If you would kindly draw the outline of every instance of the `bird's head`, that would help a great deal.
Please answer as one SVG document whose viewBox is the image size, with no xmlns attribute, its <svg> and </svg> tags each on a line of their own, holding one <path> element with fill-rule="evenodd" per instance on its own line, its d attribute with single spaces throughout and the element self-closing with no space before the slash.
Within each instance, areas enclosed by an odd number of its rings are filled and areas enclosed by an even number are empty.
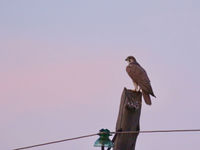
<svg viewBox="0 0 200 150">
<path fill-rule="evenodd" d="M 129 56 L 124 60 L 127 61 L 130 65 L 130 63 L 135 62 L 136 62 L 136 61 L 135 57 L 131 56 Z"/>
</svg>

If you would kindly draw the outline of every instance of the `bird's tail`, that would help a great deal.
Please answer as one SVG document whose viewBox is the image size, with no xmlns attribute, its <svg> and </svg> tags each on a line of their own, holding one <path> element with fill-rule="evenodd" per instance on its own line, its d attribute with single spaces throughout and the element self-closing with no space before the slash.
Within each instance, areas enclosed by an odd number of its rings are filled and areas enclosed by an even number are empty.
<svg viewBox="0 0 200 150">
<path fill-rule="evenodd" d="M 144 91 L 142 91 L 142 94 L 146 104 L 151 105 L 152 104 L 151 101 L 150 95 L 146 92 Z"/>
</svg>

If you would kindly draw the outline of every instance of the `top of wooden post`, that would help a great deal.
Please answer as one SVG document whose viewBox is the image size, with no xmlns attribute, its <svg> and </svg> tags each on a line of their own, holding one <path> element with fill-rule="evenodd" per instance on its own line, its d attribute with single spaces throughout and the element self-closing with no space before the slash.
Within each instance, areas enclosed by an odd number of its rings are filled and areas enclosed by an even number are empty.
<svg viewBox="0 0 200 150">
<path fill-rule="evenodd" d="M 123 92 L 122 93 L 121 99 L 119 112 L 116 127 L 116 131 L 138 131 L 140 130 L 140 126 L 139 123 L 141 110 L 142 102 L 142 93 L 140 92 L 138 92 L 124 88 Z M 120 134 L 120 133 L 116 135 L 116 139 L 114 143 L 114 150 L 134 150 L 135 148 L 136 141 L 138 134 L 139 133 L 131 134 Z"/>
</svg>

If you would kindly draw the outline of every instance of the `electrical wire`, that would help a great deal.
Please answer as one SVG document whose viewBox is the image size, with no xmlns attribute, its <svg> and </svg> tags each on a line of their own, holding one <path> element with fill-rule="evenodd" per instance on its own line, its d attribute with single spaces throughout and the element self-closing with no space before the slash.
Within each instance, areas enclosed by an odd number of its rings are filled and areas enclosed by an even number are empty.
<svg viewBox="0 0 200 150">
<path fill-rule="evenodd" d="M 167 133 L 174 132 L 200 132 L 200 129 L 184 129 L 180 130 L 154 130 L 138 131 L 125 131 L 109 132 L 112 134 L 129 134 L 144 133 L 165 133 L 169 132 Z M 29 146 L 13 149 L 14 150 L 22 150 L 36 147 L 43 146 L 51 144 L 54 144 L 63 142 L 72 140 L 76 140 L 78 139 L 90 137 L 95 136 L 100 134 L 101 133 L 97 133 L 93 134 L 87 135 L 71 138 L 60 140 L 44 143 L 30 146 Z"/>
<path fill-rule="evenodd" d="M 45 146 L 46 145 L 59 143 L 72 140 L 75 140 L 88 137 L 95 136 L 99 134 L 97 133 L 95 134 L 93 134 L 81 136 L 77 137 L 71 138 L 60 140 L 49 142 L 35 145 L 23 147 L 14 149 L 12 150 L 20 150 L 32 148 L 41 146 Z"/>
<path fill-rule="evenodd" d="M 182 130 L 153 130 L 139 131 L 124 131 L 112 132 L 109 133 L 113 134 L 127 134 L 142 133 L 156 133 L 171 132 L 200 132 L 200 129 L 184 129 Z"/>
</svg>

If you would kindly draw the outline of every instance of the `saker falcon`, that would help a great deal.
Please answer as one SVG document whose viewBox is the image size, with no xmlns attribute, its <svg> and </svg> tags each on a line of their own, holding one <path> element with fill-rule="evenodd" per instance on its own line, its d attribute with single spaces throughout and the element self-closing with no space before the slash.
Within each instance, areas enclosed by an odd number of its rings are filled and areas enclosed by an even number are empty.
<svg viewBox="0 0 200 150">
<path fill-rule="evenodd" d="M 135 57 L 131 56 L 128 56 L 126 59 L 127 63 L 128 61 L 128 66 L 126 67 L 126 71 L 132 80 L 135 88 L 134 91 L 140 91 L 141 89 L 143 97 L 146 103 L 146 104 L 151 105 L 151 100 L 150 95 L 151 95 L 155 97 L 157 97 L 154 94 L 153 90 L 151 86 L 150 81 L 145 70 L 144 70 L 136 60 Z"/>
</svg>

